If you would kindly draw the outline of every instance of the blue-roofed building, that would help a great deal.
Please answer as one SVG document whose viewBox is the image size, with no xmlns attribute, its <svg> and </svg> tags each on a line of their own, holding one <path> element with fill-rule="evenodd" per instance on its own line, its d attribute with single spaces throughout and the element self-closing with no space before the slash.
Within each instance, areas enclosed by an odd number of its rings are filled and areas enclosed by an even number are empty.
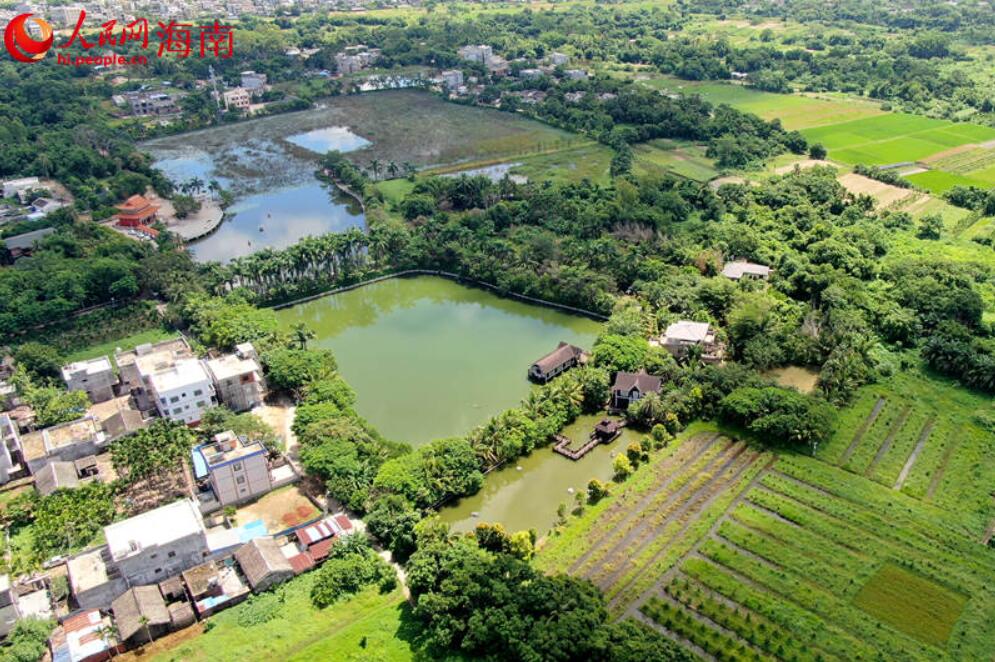
<svg viewBox="0 0 995 662">
<path fill-rule="evenodd" d="M 246 502 L 270 491 L 272 486 L 268 451 L 261 442 L 237 436 L 230 430 L 215 436 L 213 442 L 196 447 L 192 452 L 192 457 L 195 479 L 209 487 L 217 503 L 216 508 Z"/>
</svg>

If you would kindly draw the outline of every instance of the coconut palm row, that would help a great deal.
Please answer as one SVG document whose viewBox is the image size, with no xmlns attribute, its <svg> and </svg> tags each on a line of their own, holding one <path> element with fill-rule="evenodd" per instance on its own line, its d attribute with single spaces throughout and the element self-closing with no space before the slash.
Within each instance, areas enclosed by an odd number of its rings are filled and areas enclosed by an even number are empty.
<svg viewBox="0 0 995 662">
<path fill-rule="evenodd" d="M 223 294 L 238 288 L 250 289 L 264 300 L 288 282 L 336 282 L 349 280 L 368 268 L 383 262 L 387 249 L 387 235 L 374 230 L 367 234 L 357 228 L 352 228 L 342 233 L 331 233 L 316 237 L 310 236 L 303 238 L 296 244 L 283 250 L 267 249 L 233 260 L 226 264 L 212 264 L 209 268 L 209 278 L 218 294 Z"/>
</svg>

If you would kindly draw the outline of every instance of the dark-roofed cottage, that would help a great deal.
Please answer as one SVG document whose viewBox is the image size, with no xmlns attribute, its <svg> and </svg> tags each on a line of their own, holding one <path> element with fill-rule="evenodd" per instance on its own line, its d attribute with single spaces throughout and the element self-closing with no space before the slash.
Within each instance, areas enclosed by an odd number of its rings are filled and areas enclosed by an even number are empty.
<svg viewBox="0 0 995 662">
<path fill-rule="evenodd" d="M 659 393 L 661 389 L 661 379 L 642 371 L 638 373 L 617 372 L 612 389 L 612 406 L 616 409 L 625 409 L 631 404 L 639 400 L 648 393 Z"/>
<path fill-rule="evenodd" d="M 561 341 L 557 348 L 531 365 L 528 372 L 529 378 L 540 383 L 544 383 L 573 367 L 586 362 L 587 355 L 581 348 Z"/>
<path fill-rule="evenodd" d="M 281 551 L 275 540 L 270 537 L 261 537 L 248 542 L 236 551 L 235 556 L 253 591 L 259 592 L 264 591 L 274 585 L 294 577 L 294 568 Z"/>
<path fill-rule="evenodd" d="M 113 601 L 111 607 L 120 640 L 131 645 L 146 643 L 167 633 L 171 629 L 172 619 L 157 585 L 133 587 Z"/>
</svg>

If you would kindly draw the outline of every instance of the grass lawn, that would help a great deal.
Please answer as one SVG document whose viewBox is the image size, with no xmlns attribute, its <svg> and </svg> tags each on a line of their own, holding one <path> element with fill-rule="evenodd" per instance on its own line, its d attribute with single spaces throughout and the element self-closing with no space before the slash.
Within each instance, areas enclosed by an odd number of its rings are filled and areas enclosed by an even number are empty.
<svg viewBox="0 0 995 662">
<path fill-rule="evenodd" d="M 112 358 L 117 349 L 128 350 L 142 344 L 158 342 L 170 338 L 176 337 L 177 332 L 160 328 L 153 328 L 124 337 L 96 344 L 70 354 L 65 357 L 66 363 L 71 362 L 85 360 L 105 355 Z"/>
<path fill-rule="evenodd" d="M 404 178 L 402 178 L 380 181 L 375 184 L 376 188 L 383 194 L 385 201 L 391 204 L 398 204 L 411 192 L 416 184 Z"/>
<path fill-rule="evenodd" d="M 198 635 L 199 625 L 156 642 L 144 655 L 131 654 L 124 657 L 162 661 L 231 660 L 316 660 L 379 660 L 402 662 L 422 657 L 421 644 L 417 641 L 418 631 L 399 590 L 383 596 L 373 588 L 321 611 L 312 606 L 309 595 L 315 571 L 300 576 L 271 592 L 255 596 L 248 601 L 219 613 L 208 620 L 210 630 Z"/>
<path fill-rule="evenodd" d="M 863 586 L 854 599 L 854 604 L 872 616 L 895 627 L 900 630 L 930 644 L 941 645 L 947 641 L 968 600 L 964 596 L 888 562 Z"/>
<path fill-rule="evenodd" d="M 693 145 L 678 146 L 667 140 L 656 140 L 634 146 L 635 161 L 634 168 L 636 174 L 654 174 L 664 172 L 670 172 L 695 181 L 704 182 L 716 177 L 719 173 L 714 164 L 714 160 L 705 157 L 705 147 Z"/>
</svg>

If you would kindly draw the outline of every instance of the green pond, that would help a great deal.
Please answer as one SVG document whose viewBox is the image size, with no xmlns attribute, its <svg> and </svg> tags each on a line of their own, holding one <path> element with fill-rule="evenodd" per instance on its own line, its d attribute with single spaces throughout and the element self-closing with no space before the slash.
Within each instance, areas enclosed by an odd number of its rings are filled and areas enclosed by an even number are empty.
<svg viewBox="0 0 995 662">
<path fill-rule="evenodd" d="M 580 460 L 573 461 L 553 452 L 551 447 L 539 448 L 532 453 L 489 474 L 480 492 L 442 509 L 439 514 L 456 531 L 470 531 L 480 522 L 499 522 L 510 532 L 535 528 L 540 537 L 548 532 L 556 522 L 558 505 L 565 503 L 569 512 L 574 506 L 575 494 L 580 493 L 586 494 L 586 486 L 593 477 L 606 482 L 612 477 L 612 459 L 615 454 L 623 452 L 630 442 L 639 441 L 641 434 L 626 428 L 620 437 L 610 444 L 597 446 Z M 603 416 L 583 416 L 561 432 L 574 441 L 575 448 L 588 438 L 595 424 Z"/>
<path fill-rule="evenodd" d="M 286 328 L 303 321 L 318 334 L 312 344 L 334 350 L 341 372 L 357 393 L 357 410 L 388 438 L 419 445 L 436 438 L 463 435 L 499 412 L 517 405 L 532 388 L 525 376 L 530 363 L 553 349 L 560 340 L 590 349 L 601 325 L 596 321 L 507 299 L 436 276 L 387 280 L 278 311 L 280 322 Z"/>
</svg>

